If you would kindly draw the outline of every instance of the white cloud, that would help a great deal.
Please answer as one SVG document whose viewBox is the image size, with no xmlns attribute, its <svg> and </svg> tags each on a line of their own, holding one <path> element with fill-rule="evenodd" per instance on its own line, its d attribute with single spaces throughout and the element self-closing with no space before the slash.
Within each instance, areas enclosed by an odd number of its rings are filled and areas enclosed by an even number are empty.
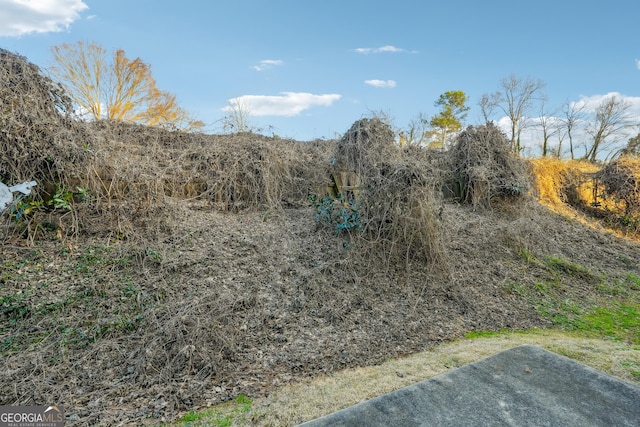
<svg viewBox="0 0 640 427">
<path fill-rule="evenodd" d="M 357 48 L 354 50 L 358 53 L 364 54 L 377 53 L 395 53 L 404 52 L 405 50 L 391 45 L 388 45 L 377 48 Z"/>
<path fill-rule="evenodd" d="M 635 60 L 636 66 L 638 69 L 639 71 L 640 69 L 640 59 L 637 59 Z"/>
<path fill-rule="evenodd" d="M 636 114 L 640 114 L 640 97 L 627 96 L 616 92 L 610 92 L 606 94 L 600 94 L 589 96 L 581 96 L 579 100 L 573 103 L 574 106 L 580 108 L 584 107 L 584 111 L 588 113 L 594 113 L 597 107 L 606 99 L 614 96 L 630 105 L 629 112 Z"/>
<path fill-rule="evenodd" d="M 508 137 L 508 132 L 510 132 L 511 126 L 511 121 L 509 117 L 506 116 L 502 116 L 504 117 L 499 118 L 495 123 L 499 129 L 503 131 Z"/>
<path fill-rule="evenodd" d="M 73 22 L 79 18 L 80 13 L 89 7 L 81 0 L 0 0 L 0 36 L 19 36 L 27 34 L 36 33 L 56 32 L 64 30 Z"/>
<path fill-rule="evenodd" d="M 394 88 L 396 85 L 396 81 L 392 80 L 380 80 L 375 79 L 371 80 L 365 80 L 365 84 L 375 87 L 380 88 Z"/>
<path fill-rule="evenodd" d="M 336 94 L 331 94 L 315 95 L 310 93 L 298 92 L 283 92 L 279 95 L 274 96 L 252 95 L 246 95 L 228 100 L 229 105 L 221 110 L 228 112 L 233 110 L 239 107 L 246 110 L 250 116 L 295 116 L 308 109 L 314 106 L 330 106 L 336 101 L 340 99 L 342 95 Z"/>
<path fill-rule="evenodd" d="M 263 71 L 274 67 L 283 65 L 283 61 L 281 60 L 276 60 L 266 59 L 261 61 L 258 65 L 253 66 L 253 68 L 257 71 Z"/>
</svg>

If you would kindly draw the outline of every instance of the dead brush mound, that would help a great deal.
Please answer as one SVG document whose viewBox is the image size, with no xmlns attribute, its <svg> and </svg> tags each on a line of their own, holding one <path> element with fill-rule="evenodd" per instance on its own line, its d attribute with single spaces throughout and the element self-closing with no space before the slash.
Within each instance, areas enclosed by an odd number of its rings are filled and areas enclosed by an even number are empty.
<svg viewBox="0 0 640 427">
<path fill-rule="evenodd" d="M 394 143 L 394 134 L 390 126 L 378 118 L 355 121 L 337 144 L 331 172 L 333 177 L 346 171 L 356 174 L 357 192 L 347 197 L 349 202 L 355 202 L 362 215 L 364 233 L 357 236 L 366 248 L 367 257 L 402 263 L 414 260 L 443 267 L 446 263 L 441 240 L 440 224 L 437 214 L 442 202 L 442 195 L 437 191 L 441 181 L 440 172 L 432 166 L 428 155 L 420 159 L 411 156 Z"/>
<path fill-rule="evenodd" d="M 96 172 L 102 183 L 103 192 L 111 199 L 137 198 L 131 192 L 138 186 L 146 184 L 139 195 L 143 200 L 149 198 L 158 199 L 167 198 L 208 200 L 216 210 L 236 212 L 249 209 L 267 209 L 281 207 L 286 204 L 297 204 L 306 199 L 311 183 L 323 180 L 323 170 L 312 165 L 322 165 L 326 142 L 304 143 L 248 133 L 221 136 L 192 133 L 175 132 L 132 124 L 100 122 L 90 125 L 98 131 L 100 141 L 96 146 Z"/>
<path fill-rule="evenodd" d="M 598 187 L 598 196 L 602 202 L 599 207 L 603 212 L 608 224 L 627 235 L 636 238 L 640 237 L 640 159 L 636 157 L 622 157 L 606 164 L 595 176 Z"/>
<path fill-rule="evenodd" d="M 324 185 L 327 179 L 323 167 L 328 151 L 328 142 L 320 141 L 305 143 L 290 140 L 276 139 L 249 133 L 222 136 L 177 132 L 131 124 L 99 122 L 90 125 L 97 135 L 92 162 L 87 168 L 89 185 L 99 196 L 96 207 L 109 212 L 116 208 L 116 216 L 111 222 L 113 232 L 124 235 L 132 235 L 140 225 L 153 230 L 153 221 L 159 219 L 158 210 L 166 209 L 168 198 L 181 200 L 202 201 L 212 209 L 227 212 L 278 209 L 289 206 L 306 205 L 308 195 L 315 185 Z M 168 224 L 156 224 L 154 228 L 161 229 Z"/>
<path fill-rule="evenodd" d="M 38 198 L 54 191 L 53 185 L 67 185 L 78 173 L 76 165 L 86 162 L 87 154 L 82 145 L 91 141 L 82 125 L 70 118 L 73 112 L 71 101 L 65 94 L 61 86 L 41 74 L 39 68 L 22 57 L 0 48 L 0 180 L 9 185 L 29 180 L 36 180 L 40 186 L 35 190 Z"/>
<path fill-rule="evenodd" d="M 41 74 L 39 69 L 24 58 L 0 49 L 0 123 L 2 130 L 0 142 L 0 179 L 9 185 L 28 180 L 35 180 L 39 183 L 28 202 L 39 209 L 30 209 L 31 215 L 21 215 L 21 223 L 13 230 L 29 235 L 32 241 L 47 231 L 56 231 L 59 236 L 84 233 L 122 238 L 142 237 L 138 230 L 160 230 L 170 227 L 171 212 L 167 210 L 167 198 L 207 201 L 212 208 L 224 211 L 265 210 L 306 204 L 308 194 L 317 186 L 327 185 L 326 165 L 330 142 L 322 141 L 304 143 L 248 133 L 220 136 L 180 132 L 131 124 L 104 121 L 85 123 L 74 118 L 71 101 L 60 86 Z M 57 209 L 51 201 L 54 196 L 65 196 L 65 209 Z"/>
<path fill-rule="evenodd" d="M 475 208 L 488 208 L 500 202 L 514 203 L 525 196 L 530 189 L 531 177 L 527 164 L 518 156 L 511 151 L 510 144 L 506 137 L 493 123 L 489 121 L 486 125 L 476 126 L 470 126 L 459 135 L 455 144 L 449 152 L 451 168 L 450 184 L 452 192 L 463 202 L 471 205 Z"/>
<path fill-rule="evenodd" d="M 606 164 L 595 176 L 603 185 L 603 195 L 600 197 L 610 198 L 614 198 L 619 204 L 620 209 L 625 215 L 640 214 L 640 158 L 634 157 L 623 157 Z"/>
</svg>

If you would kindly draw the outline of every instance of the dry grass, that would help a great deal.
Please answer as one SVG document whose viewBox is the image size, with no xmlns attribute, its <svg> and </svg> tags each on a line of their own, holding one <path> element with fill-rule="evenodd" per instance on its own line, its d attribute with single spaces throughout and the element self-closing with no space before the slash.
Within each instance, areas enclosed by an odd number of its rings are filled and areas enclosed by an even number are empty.
<svg viewBox="0 0 640 427">
<path fill-rule="evenodd" d="M 583 223 L 598 228 L 606 227 L 609 231 L 621 236 L 636 238 L 640 230 L 640 185 L 640 160 L 632 157 L 624 157 L 601 166 L 584 161 L 562 160 L 551 158 L 542 158 L 530 160 L 536 184 L 536 190 L 540 203 L 557 213 L 577 219 Z"/>
<path fill-rule="evenodd" d="M 536 189 L 540 202 L 558 213 L 566 214 L 570 206 L 590 205 L 594 200 L 593 174 L 600 170 L 598 166 L 586 161 L 573 161 L 547 157 L 530 160 L 534 175 L 536 179 Z"/>
</svg>

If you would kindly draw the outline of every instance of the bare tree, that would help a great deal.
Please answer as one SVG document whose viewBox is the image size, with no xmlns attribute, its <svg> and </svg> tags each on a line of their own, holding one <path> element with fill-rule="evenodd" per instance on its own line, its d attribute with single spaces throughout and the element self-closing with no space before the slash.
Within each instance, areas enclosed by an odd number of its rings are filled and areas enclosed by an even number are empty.
<svg viewBox="0 0 640 427">
<path fill-rule="evenodd" d="M 595 110 L 595 117 L 593 121 L 587 129 L 587 133 L 593 138 L 584 158 L 592 162 L 596 162 L 598 155 L 602 150 L 615 141 L 617 136 L 622 136 L 623 131 L 633 127 L 634 123 L 629 112 L 631 104 L 623 99 L 615 95 L 610 95 L 602 100 Z"/>
<path fill-rule="evenodd" d="M 520 137 L 523 130 L 527 124 L 526 115 L 532 108 L 535 102 L 544 100 L 545 96 L 541 92 L 545 85 L 544 81 L 538 80 L 534 80 L 529 77 L 523 80 L 512 73 L 510 76 L 502 79 L 500 85 L 502 90 L 490 95 L 484 95 L 481 99 L 481 106 L 484 115 L 497 110 L 501 111 L 510 121 L 510 140 L 512 151 L 519 154 L 522 150 Z"/>
<path fill-rule="evenodd" d="M 428 140 L 429 120 L 422 112 L 417 117 L 411 120 L 408 125 L 406 131 L 402 130 L 399 132 L 400 138 L 400 146 L 409 145 L 426 145 Z"/>
<path fill-rule="evenodd" d="M 561 123 L 558 123 L 558 128 L 557 126 L 558 131 L 555 134 L 558 142 L 556 148 L 555 152 L 552 153 L 554 157 L 559 158 L 563 157 L 562 156 L 563 144 L 564 140 L 567 136 L 567 132 L 566 131 L 563 127 Z"/>
<path fill-rule="evenodd" d="M 494 112 L 495 107 L 492 103 L 490 94 L 483 94 L 478 102 L 485 125 L 490 122 Z"/>
<path fill-rule="evenodd" d="M 583 122 L 585 115 L 584 111 L 585 107 L 585 103 L 579 103 L 566 101 L 561 107 L 563 115 L 562 123 L 563 122 L 567 137 L 569 138 L 569 145 L 571 160 L 575 159 L 574 144 L 574 133 L 578 125 Z"/>
<path fill-rule="evenodd" d="M 222 127 L 225 132 L 251 132 L 255 130 L 255 128 L 250 119 L 251 113 L 250 106 L 241 98 L 234 98 L 229 100 L 227 106 L 223 109 L 226 113 L 222 120 Z"/>
<path fill-rule="evenodd" d="M 541 130 L 542 134 L 542 157 L 546 157 L 551 151 L 549 144 L 550 139 L 559 132 L 558 120 L 557 120 L 555 111 L 545 111 L 545 104 L 543 101 L 540 106 L 540 111 L 536 126 Z M 561 139 L 559 139 L 559 146 L 555 153 L 560 153 L 561 149 Z"/>
</svg>

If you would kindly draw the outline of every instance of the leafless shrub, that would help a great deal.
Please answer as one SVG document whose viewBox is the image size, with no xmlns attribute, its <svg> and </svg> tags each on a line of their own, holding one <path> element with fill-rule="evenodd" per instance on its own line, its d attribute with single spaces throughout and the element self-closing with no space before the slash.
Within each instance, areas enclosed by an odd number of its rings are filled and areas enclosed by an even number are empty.
<svg viewBox="0 0 640 427">
<path fill-rule="evenodd" d="M 477 207 L 490 207 L 493 202 L 499 199 L 515 200 L 526 195 L 530 187 L 530 176 L 526 163 L 514 154 L 506 137 L 493 123 L 489 122 L 485 125 L 479 126 L 470 126 L 460 134 L 455 145 L 450 151 L 453 181 L 451 185 L 454 193 L 464 202 Z"/>
<path fill-rule="evenodd" d="M 379 175 L 387 165 L 398 161 L 400 157 L 400 152 L 394 144 L 394 134 L 392 129 L 380 119 L 376 118 L 371 119 L 365 118 L 355 122 L 337 144 L 336 157 L 336 166 L 352 170 L 361 175 Z"/>
<path fill-rule="evenodd" d="M 605 165 L 599 172 L 595 174 L 595 178 L 601 182 L 604 186 L 604 194 L 622 202 L 625 215 L 636 214 L 640 213 L 640 159 L 629 157 L 623 157 Z"/>
</svg>

